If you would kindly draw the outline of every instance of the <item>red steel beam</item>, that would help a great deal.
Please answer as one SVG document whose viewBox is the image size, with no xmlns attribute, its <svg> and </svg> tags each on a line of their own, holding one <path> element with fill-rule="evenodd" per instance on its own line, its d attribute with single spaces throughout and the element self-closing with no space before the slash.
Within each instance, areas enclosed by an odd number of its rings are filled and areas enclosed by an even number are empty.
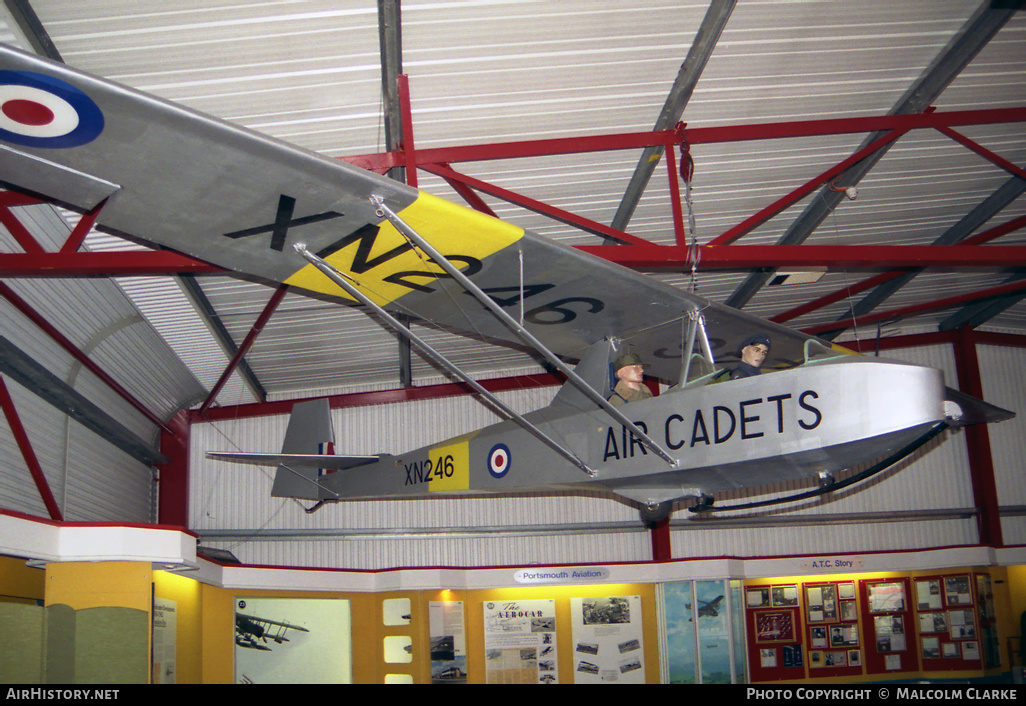
<svg viewBox="0 0 1026 706">
<path fill-rule="evenodd" d="M 61 249 L 61 253 L 72 253 L 77 251 L 95 223 L 108 199 L 103 199 L 101 202 L 81 216 L 79 220 Z"/>
<path fill-rule="evenodd" d="M 172 432 L 161 432 L 160 441 L 160 450 L 168 459 L 168 463 L 158 465 L 159 474 L 158 479 L 159 488 L 158 497 L 158 524 L 189 527 L 189 490 L 188 486 L 189 474 L 188 470 L 190 427 L 188 421 L 188 413 L 182 409 L 167 423 Z"/>
<path fill-rule="evenodd" d="M 985 546 L 996 547 L 1004 546 L 998 495 L 992 454 L 987 424 L 976 424 L 965 427 L 971 484 L 975 505 L 980 510 L 977 520 L 980 543 Z M 954 350 L 959 390 L 980 399 L 984 399 L 984 394 L 974 333 L 970 327 L 961 327 L 955 341 Z"/>
<path fill-rule="evenodd" d="M 931 302 L 903 307 L 884 312 L 869 314 L 851 321 L 837 321 L 801 329 L 806 333 L 814 334 L 848 328 L 858 325 L 903 318 L 920 313 L 945 308 L 983 299 L 1014 293 L 1026 289 L 1026 280 L 1021 280 L 963 294 L 939 299 Z"/>
<path fill-rule="evenodd" d="M 596 234 L 630 244 L 648 246 L 652 244 L 649 242 L 603 224 L 580 216 L 483 181 L 457 172 L 448 167 L 437 164 L 422 164 L 420 168 L 449 180 L 456 181 L 471 187 L 554 219 Z"/>
<path fill-rule="evenodd" d="M 1026 170 L 1019 167 L 967 137 L 947 127 L 937 127 L 938 131 L 966 147 L 972 151 L 988 160 L 1012 174 L 1022 179 L 1026 179 Z"/>
<path fill-rule="evenodd" d="M 681 133 L 676 130 L 546 139 L 539 140 L 419 149 L 416 154 L 416 164 L 454 163 L 495 160 L 641 148 L 684 143 L 697 144 L 793 138 L 828 135 L 1020 122 L 1026 122 L 1026 107 L 1000 109 L 957 111 L 768 123 L 700 128 L 685 128 Z M 405 165 L 405 154 L 388 152 L 340 157 L 344 161 L 375 171 Z"/>
<path fill-rule="evenodd" d="M 702 269 L 744 269 L 762 267 L 819 267 L 870 268 L 893 267 L 901 268 L 920 267 L 970 268 L 979 267 L 1013 267 L 1026 265 L 1026 246 L 1018 245 L 980 247 L 962 244 L 938 246 L 926 245 L 758 245 L 701 246 L 700 261 Z M 689 266 L 688 248 L 677 245 L 637 245 L 629 247 L 598 245 L 583 245 L 576 248 L 621 265 L 638 269 L 677 269 Z"/>
<path fill-rule="evenodd" d="M 201 274 L 227 273 L 223 269 L 170 251 L 127 251 L 119 252 L 0 253 L 0 277 L 21 278 L 135 275 L 167 275 L 184 273 Z"/>
<path fill-rule="evenodd" d="M 894 130 L 879 138 L 833 167 L 803 184 L 785 196 L 772 203 L 707 243 L 710 247 L 730 244 L 767 221 L 854 165 L 906 134 L 907 130 Z"/>
<path fill-rule="evenodd" d="M 771 317 L 770 320 L 779 323 L 784 323 L 798 317 L 834 303 L 848 296 L 860 293 L 902 275 L 903 271 L 899 270 L 880 274 L 858 283 L 849 286 Z M 961 242 L 965 245 L 979 245 L 1020 229 L 1026 226 L 1026 216 L 1022 216 L 1006 223 L 966 239 Z"/>
<path fill-rule="evenodd" d="M 445 383 L 441 384 L 399 388 L 389 390 L 344 394 L 329 397 L 330 406 L 336 409 L 435 399 L 476 394 L 471 387 L 463 383 Z M 257 403 L 212 408 L 202 415 L 195 411 L 190 412 L 190 422 L 215 421 L 288 414 L 295 404 L 303 399 Z M 566 380 L 557 374 L 537 374 L 477 381 L 487 390 L 494 393 L 560 385 Z"/>
<path fill-rule="evenodd" d="M 397 77 L 397 90 L 400 107 L 401 123 L 401 148 L 404 156 L 405 178 L 407 184 L 415 189 L 418 185 L 417 168 L 417 158 L 414 139 L 411 100 L 408 75 L 400 73 Z"/>
<path fill-rule="evenodd" d="M 59 521 L 64 520 L 62 515 L 29 440 L 5 383 L 0 376 L 0 403 L 12 432 L 51 519 Z"/>
<path fill-rule="evenodd" d="M 208 410 L 225 384 L 249 350 L 282 300 L 289 290 L 289 286 L 284 284 L 279 286 L 272 296 L 248 334 L 206 399 L 198 410 L 199 415 L 204 415 Z"/>
</svg>

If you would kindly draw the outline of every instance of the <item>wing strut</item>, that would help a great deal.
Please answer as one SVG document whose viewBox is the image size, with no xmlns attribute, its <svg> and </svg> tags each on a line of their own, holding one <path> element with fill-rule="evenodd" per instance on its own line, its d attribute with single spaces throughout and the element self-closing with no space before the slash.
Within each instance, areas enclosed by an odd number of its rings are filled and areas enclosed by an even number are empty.
<svg viewBox="0 0 1026 706">
<path fill-rule="evenodd" d="M 371 202 L 386 219 L 402 234 L 424 252 L 448 274 L 477 299 L 502 322 L 542 355 L 570 380 L 589 398 L 621 424 L 654 453 L 672 466 L 678 463 L 668 453 L 568 366 L 527 330 L 498 306 L 493 299 L 484 292 L 387 206 L 380 197 L 372 196 Z"/>
<path fill-rule="evenodd" d="M 309 251 L 303 243 L 297 243 L 294 249 L 333 282 L 377 314 L 399 334 L 407 338 L 446 369 L 461 378 L 475 390 L 522 427 L 575 466 L 593 478 L 597 474 L 574 454 L 544 433 L 543 431 L 510 408 L 470 376 L 461 370 L 400 322 L 393 316 L 357 289 L 353 282 L 349 281 L 347 277 L 322 259 Z"/>
<path fill-rule="evenodd" d="M 699 311 L 690 310 L 685 313 L 683 319 L 686 323 L 686 333 L 683 337 L 684 341 L 683 352 L 684 364 L 680 374 L 679 385 L 684 386 L 688 381 L 692 359 L 692 353 L 697 334 L 702 334 L 699 340 L 703 354 L 711 364 L 716 362 L 707 335 L 704 317 Z"/>
</svg>

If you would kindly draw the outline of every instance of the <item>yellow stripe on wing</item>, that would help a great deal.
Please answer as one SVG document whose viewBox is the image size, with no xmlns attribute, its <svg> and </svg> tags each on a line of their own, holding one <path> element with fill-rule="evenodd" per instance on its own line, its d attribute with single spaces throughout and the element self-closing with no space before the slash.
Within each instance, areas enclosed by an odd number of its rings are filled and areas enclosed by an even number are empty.
<svg viewBox="0 0 1026 706">
<path fill-rule="evenodd" d="M 362 290 L 368 297 L 380 305 L 388 304 L 413 291 L 431 290 L 433 281 L 446 276 L 438 265 L 432 262 L 422 253 L 413 250 L 402 235 L 387 220 L 370 225 L 347 238 L 343 248 L 323 258 L 331 265 L 363 285 Z M 518 241 L 525 234 L 522 229 L 492 217 L 420 191 L 418 198 L 397 215 L 463 271 L 470 274 L 488 257 Z M 285 280 L 288 285 L 335 296 L 350 298 L 312 265 L 307 265 Z"/>
</svg>

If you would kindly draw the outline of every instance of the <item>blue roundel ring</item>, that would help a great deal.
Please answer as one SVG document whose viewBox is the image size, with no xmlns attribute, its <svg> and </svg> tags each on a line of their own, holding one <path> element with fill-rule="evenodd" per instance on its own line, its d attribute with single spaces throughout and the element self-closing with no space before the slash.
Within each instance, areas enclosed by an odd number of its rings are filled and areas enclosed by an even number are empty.
<svg viewBox="0 0 1026 706">
<path fill-rule="evenodd" d="M 65 148 L 76 147 L 93 141 L 104 129 L 104 114 L 91 98 L 75 86 L 48 75 L 24 71 L 0 70 L 0 140 L 28 147 L 49 148 Z"/>
<path fill-rule="evenodd" d="M 510 469 L 511 461 L 511 454 L 509 449 L 505 444 L 499 443 L 492 448 L 488 455 L 488 469 L 490 474 L 495 478 L 501 478 L 505 476 Z"/>
</svg>

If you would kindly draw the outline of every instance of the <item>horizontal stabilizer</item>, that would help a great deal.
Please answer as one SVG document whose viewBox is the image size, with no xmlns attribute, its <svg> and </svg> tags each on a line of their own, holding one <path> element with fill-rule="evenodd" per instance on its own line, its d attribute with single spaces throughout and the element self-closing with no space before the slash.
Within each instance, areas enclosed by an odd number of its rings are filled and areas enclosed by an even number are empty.
<svg viewBox="0 0 1026 706">
<path fill-rule="evenodd" d="M 324 474 L 353 468 L 375 463 L 383 457 L 379 455 L 338 455 L 331 453 L 334 440 L 330 416 L 330 407 L 327 399 L 319 399 L 294 404 L 282 448 L 281 453 L 210 452 L 207 456 L 217 459 L 252 464 L 277 467 L 272 488 L 272 496 L 321 500 L 326 490 L 321 484 L 321 479 Z"/>
<path fill-rule="evenodd" d="M 993 423 L 1007 420 L 1016 417 L 1015 413 L 949 387 L 945 388 L 946 414 L 950 419 L 949 423 L 953 426 L 962 426 L 981 423 Z"/>
<path fill-rule="evenodd" d="M 285 465 L 293 467 L 314 468 L 329 470 L 343 470 L 373 463 L 381 459 L 380 455 L 331 455 L 309 454 L 273 454 L 212 452 L 207 455 L 212 458 L 243 463 L 272 466 Z"/>
</svg>

